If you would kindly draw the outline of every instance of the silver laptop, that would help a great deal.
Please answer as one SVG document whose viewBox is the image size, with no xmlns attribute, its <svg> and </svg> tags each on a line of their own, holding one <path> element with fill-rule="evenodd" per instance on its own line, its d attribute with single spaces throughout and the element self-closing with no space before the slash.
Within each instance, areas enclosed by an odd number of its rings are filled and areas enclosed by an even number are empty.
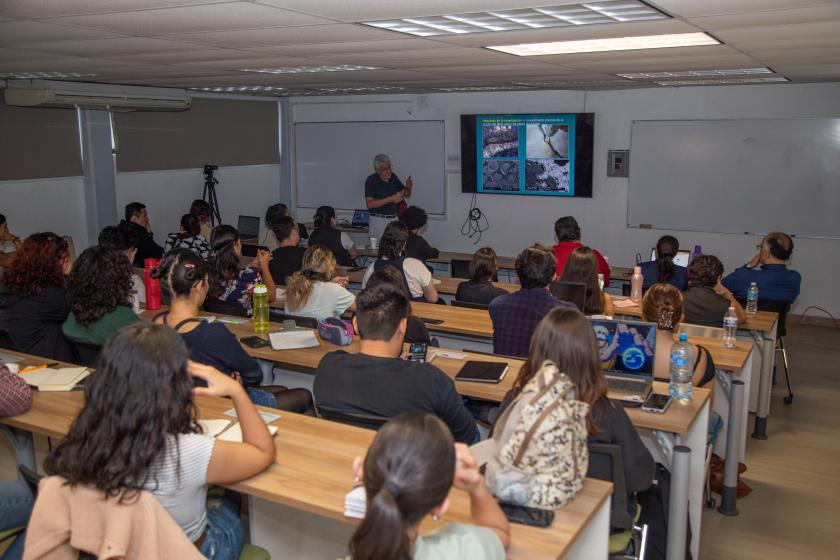
<svg viewBox="0 0 840 560">
<path fill-rule="evenodd" d="M 689 264 L 691 255 L 690 251 L 686 250 L 680 250 L 674 258 L 673 260 L 673 264 L 687 268 Z M 657 253 L 655 248 L 652 248 L 651 256 L 650 261 L 656 261 L 657 257 Z"/>
<path fill-rule="evenodd" d="M 648 322 L 624 320 L 590 319 L 598 342 L 602 366 L 605 371 L 608 383 L 608 397 L 616 400 L 641 404 L 652 390 L 653 375 L 655 359 L 656 325 Z"/>
</svg>

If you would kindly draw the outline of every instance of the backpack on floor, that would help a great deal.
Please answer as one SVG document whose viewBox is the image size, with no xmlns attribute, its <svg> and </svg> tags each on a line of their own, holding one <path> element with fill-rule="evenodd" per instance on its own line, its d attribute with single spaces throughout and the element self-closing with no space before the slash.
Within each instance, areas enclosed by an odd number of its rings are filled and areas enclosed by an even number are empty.
<svg viewBox="0 0 840 560">
<path fill-rule="evenodd" d="M 540 369 L 499 417 L 494 430 L 495 454 L 488 462 L 485 474 L 489 488 L 502 502 L 543 509 L 553 509 L 567 504 L 579 494 L 588 469 L 588 457 L 586 416 L 590 407 L 577 399 L 574 385 L 567 375 L 560 372 L 552 362 L 546 360 Z"/>
</svg>

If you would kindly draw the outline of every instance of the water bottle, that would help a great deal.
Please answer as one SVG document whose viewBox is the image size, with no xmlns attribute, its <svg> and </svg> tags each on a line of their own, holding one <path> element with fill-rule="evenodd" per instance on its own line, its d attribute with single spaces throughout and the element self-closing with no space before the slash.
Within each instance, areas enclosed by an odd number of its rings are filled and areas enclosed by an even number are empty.
<svg viewBox="0 0 840 560">
<path fill-rule="evenodd" d="M 686 401 L 690 399 L 692 391 L 692 385 L 691 381 L 693 373 L 694 353 L 691 345 L 687 342 L 688 338 L 686 333 L 680 333 L 679 337 L 679 341 L 672 346 L 670 357 L 670 370 L 669 393 L 675 400 Z"/>
<path fill-rule="evenodd" d="M 270 328 L 269 319 L 268 296 L 267 287 L 263 284 L 258 284 L 254 286 L 252 298 L 253 302 L 253 321 L 255 333 L 268 333 Z"/>
<path fill-rule="evenodd" d="M 640 266 L 635 266 L 631 278 L 631 288 L 630 299 L 635 302 L 639 303 L 642 299 L 643 283 L 643 277 Z"/>
<path fill-rule="evenodd" d="M 747 295 L 747 306 L 746 310 L 748 314 L 753 315 L 757 314 L 758 292 L 757 284 L 755 282 L 751 282 Z"/>
<path fill-rule="evenodd" d="M 691 259 L 693 260 L 694 259 L 702 254 L 702 250 L 701 245 L 697 244 L 694 247 Z"/>
<path fill-rule="evenodd" d="M 147 310 L 156 310 L 161 308 L 161 293 L 160 280 L 151 276 L 151 271 L 159 266 L 160 259 L 144 259 L 144 273 L 145 301 Z"/>
<path fill-rule="evenodd" d="M 724 328 L 723 343 L 724 347 L 731 348 L 735 346 L 738 321 L 734 307 L 730 306 L 723 320 L 723 330 Z"/>
</svg>

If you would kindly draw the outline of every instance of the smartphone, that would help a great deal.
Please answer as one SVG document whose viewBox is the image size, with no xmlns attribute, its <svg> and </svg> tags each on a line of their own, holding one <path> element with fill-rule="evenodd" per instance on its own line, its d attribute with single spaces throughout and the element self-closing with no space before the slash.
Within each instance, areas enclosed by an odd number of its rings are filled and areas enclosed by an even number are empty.
<svg viewBox="0 0 840 560">
<path fill-rule="evenodd" d="M 644 411 L 654 413 L 664 413 L 672 402 L 672 396 L 663 394 L 651 393 L 649 395 L 640 408 Z"/>
<path fill-rule="evenodd" d="M 258 336 L 249 336 L 239 339 L 242 343 L 252 348 L 260 348 L 264 347 L 269 346 L 270 342 L 269 341 Z"/>
<path fill-rule="evenodd" d="M 500 507 L 510 522 L 519 524 L 544 528 L 549 527 L 554 519 L 556 513 L 552 510 L 546 510 L 504 503 L 499 503 Z"/>
<path fill-rule="evenodd" d="M 421 363 L 425 363 L 427 355 L 428 345 L 425 343 L 411 343 L 409 349 L 409 361 L 413 361 Z"/>
</svg>

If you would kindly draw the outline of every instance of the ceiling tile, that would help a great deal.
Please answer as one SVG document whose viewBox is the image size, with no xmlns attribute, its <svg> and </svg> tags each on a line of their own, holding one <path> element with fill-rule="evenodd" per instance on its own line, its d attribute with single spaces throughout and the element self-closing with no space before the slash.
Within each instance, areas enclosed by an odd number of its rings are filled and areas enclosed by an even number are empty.
<svg viewBox="0 0 840 560">
<path fill-rule="evenodd" d="M 797 7 L 817 6 L 834 4 L 837 0 L 650 0 L 648 3 L 672 15 L 683 17 L 694 17 L 710 15 L 753 13 L 767 10 L 786 9 Z"/>
<path fill-rule="evenodd" d="M 123 35 L 103 31 L 80 29 L 40 22 L 26 21 L 12 21 L 0 23 L 0 46 L 13 46 L 37 43 L 42 43 L 46 41 L 69 41 L 76 40 L 123 37 Z"/>
<path fill-rule="evenodd" d="M 231 1 L 229 0 L 3 0 L 0 4 L 0 15 L 23 19 L 116 12 L 130 10 L 160 8 L 217 3 Z"/>
<path fill-rule="evenodd" d="M 442 60 L 454 65 L 477 64 L 506 64 L 517 63 L 516 58 L 510 55 L 496 52 L 486 49 L 453 47 L 447 48 L 388 51 L 384 50 L 380 52 L 320 54 L 317 58 L 359 64 L 375 64 L 393 67 L 440 66 Z"/>
<path fill-rule="evenodd" d="M 807 8 L 736 14 L 721 16 L 712 16 L 691 18 L 689 22 L 711 32 L 715 32 L 735 28 L 755 28 L 771 26 L 799 24 L 831 21 L 832 20 L 840 22 L 840 2 L 836 2 L 832 5 Z"/>
<path fill-rule="evenodd" d="M 348 53 L 358 53 L 408 51 L 448 48 L 453 48 L 453 45 L 417 38 L 400 38 L 396 39 L 373 40 L 369 41 L 328 42 L 309 44 L 288 45 L 267 47 L 253 47 L 248 49 L 249 51 L 266 54 L 272 54 L 296 56 L 317 56 L 321 54 Z M 395 37 L 391 32 L 390 37 Z"/>
<path fill-rule="evenodd" d="M 32 45 L 28 48 L 37 51 L 67 55 L 80 56 L 115 55 L 178 51 L 185 52 L 200 50 L 206 48 L 197 45 L 180 43 L 153 38 L 141 37 L 121 37 L 116 38 L 74 41 L 45 42 Z"/>
<path fill-rule="evenodd" d="M 747 49 L 752 46 L 779 44 L 779 41 L 791 40 L 799 42 L 805 47 L 810 41 L 824 40 L 830 41 L 834 44 L 840 44 L 840 20 L 816 23 L 768 26 L 764 27 L 749 27 L 723 30 L 716 32 L 716 36 L 725 42 L 734 46 Z"/>
<path fill-rule="evenodd" d="M 199 33 L 179 34 L 172 37 L 185 41 L 215 46 L 236 48 L 263 47 L 317 43 L 338 43 L 350 41 L 389 39 L 395 39 L 401 35 L 396 33 L 353 24 L 334 24 L 330 25 L 316 25 L 300 27 L 281 27 L 233 31 L 222 31 L 210 33 Z"/>
</svg>

